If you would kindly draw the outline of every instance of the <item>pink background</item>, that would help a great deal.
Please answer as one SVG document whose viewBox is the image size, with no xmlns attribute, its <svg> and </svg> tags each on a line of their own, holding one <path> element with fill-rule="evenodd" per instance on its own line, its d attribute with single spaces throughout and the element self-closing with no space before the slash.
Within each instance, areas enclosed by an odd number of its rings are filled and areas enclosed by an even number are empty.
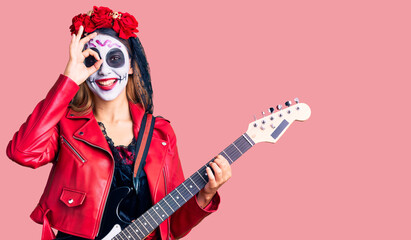
<svg viewBox="0 0 411 240">
<path fill-rule="evenodd" d="M 151 68 L 155 95 L 155 113 L 170 119 L 178 136 L 178 144 L 185 172 L 187 177 L 246 130 L 248 123 L 269 107 L 297 97 L 312 107 L 312 116 L 307 122 L 293 124 L 276 145 L 266 143 L 258 144 L 233 166 L 233 178 L 221 188 L 222 201 L 220 210 L 206 219 L 188 235 L 186 239 L 325 239 L 411 239 L 410 146 L 409 142 L 410 126 L 406 122 L 411 116 L 408 105 L 410 84 L 410 1 L 325 1 L 271 1 L 150 1 L 78 1 L 8 1 L 0 14 L 2 31 L 1 47 L 2 89 L 0 100 L 2 110 L 0 148 L 1 217 L 2 239 L 40 239 L 41 227 L 30 220 L 29 215 L 40 197 L 51 166 L 47 166 L 34 170 L 16 165 L 5 156 L 5 149 L 8 141 L 63 71 L 68 58 L 69 28 L 73 15 L 86 12 L 94 5 L 104 5 L 119 11 L 128 11 L 136 16 L 140 24 L 140 37 L 146 51 Z"/>
</svg>

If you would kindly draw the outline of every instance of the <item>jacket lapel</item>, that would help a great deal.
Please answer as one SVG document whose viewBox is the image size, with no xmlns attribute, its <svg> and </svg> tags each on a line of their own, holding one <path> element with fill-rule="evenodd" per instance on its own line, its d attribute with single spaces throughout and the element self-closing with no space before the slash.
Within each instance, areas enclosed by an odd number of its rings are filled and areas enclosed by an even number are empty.
<svg viewBox="0 0 411 240">
<path fill-rule="evenodd" d="M 94 147 L 96 147 L 106 151 L 111 155 L 111 151 L 107 142 L 96 120 L 92 111 L 84 115 L 80 115 L 76 112 L 70 109 L 67 116 L 69 118 L 77 121 L 77 119 L 82 122 L 81 126 L 75 131 L 74 130 L 73 138 L 84 142 Z"/>
<path fill-rule="evenodd" d="M 81 114 L 70 109 L 66 117 L 70 119 L 75 119 L 82 120 L 83 124 L 74 132 L 73 137 L 95 147 L 97 147 L 106 151 L 111 154 L 111 151 L 107 142 L 95 118 L 92 110 L 85 114 Z M 133 122 L 133 133 L 136 138 L 140 129 L 140 125 L 144 112 L 143 108 L 138 104 L 134 104 L 129 101 L 129 108 L 130 112 Z"/>
</svg>

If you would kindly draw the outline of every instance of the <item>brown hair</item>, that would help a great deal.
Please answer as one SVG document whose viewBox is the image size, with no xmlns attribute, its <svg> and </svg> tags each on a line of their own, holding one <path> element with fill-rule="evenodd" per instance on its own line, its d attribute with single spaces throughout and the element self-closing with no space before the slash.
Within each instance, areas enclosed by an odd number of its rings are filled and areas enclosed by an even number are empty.
<svg viewBox="0 0 411 240">
<path fill-rule="evenodd" d="M 149 68 L 143 48 L 138 38 L 133 38 L 132 41 L 119 38 L 114 30 L 105 28 L 95 30 L 101 34 L 105 34 L 115 38 L 125 45 L 129 54 L 131 61 L 131 66 L 134 73 L 129 75 L 126 87 L 126 93 L 127 99 L 133 103 L 140 103 L 145 110 L 152 113 L 153 106 L 152 103 L 152 93 L 150 76 L 149 72 Z M 75 111 L 84 114 L 89 113 L 94 107 L 93 95 L 86 82 L 79 85 L 80 88 L 70 103 L 70 107 Z M 142 76 L 140 68 L 144 68 L 145 77 Z M 137 59 L 141 59 L 143 63 L 139 63 Z M 138 54 L 140 56 L 134 56 Z M 131 49 L 136 48 L 138 49 Z"/>
</svg>

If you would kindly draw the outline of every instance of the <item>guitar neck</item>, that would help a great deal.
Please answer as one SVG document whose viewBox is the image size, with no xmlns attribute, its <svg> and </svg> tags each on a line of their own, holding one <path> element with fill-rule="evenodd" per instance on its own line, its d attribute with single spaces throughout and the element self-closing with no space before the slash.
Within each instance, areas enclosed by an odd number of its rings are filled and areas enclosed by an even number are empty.
<svg viewBox="0 0 411 240">
<path fill-rule="evenodd" d="M 206 168 L 214 159 L 212 159 L 192 175 L 156 204 L 149 209 L 121 232 L 114 237 L 113 240 L 128 239 L 136 239 L 140 240 L 143 239 L 156 229 L 158 226 L 201 190 L 207 184 L 208 180 Z M 255 144 L 253 140 L 245 133 L 223 150 L 220 154 L 226 158 L 231 165 L 233 163 Z"/>
</svg>

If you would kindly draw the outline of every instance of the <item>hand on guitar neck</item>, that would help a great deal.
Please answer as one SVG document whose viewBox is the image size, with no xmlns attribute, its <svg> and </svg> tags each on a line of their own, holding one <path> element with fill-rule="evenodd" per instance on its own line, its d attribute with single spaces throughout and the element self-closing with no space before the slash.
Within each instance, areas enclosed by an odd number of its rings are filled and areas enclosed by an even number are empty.
<svg viewBox="0 0 411 240">
<path fill-rule="evenodd" d="M 214 161 L 209 164 L 212 167 L 207 167 L 206 170 L 209 180 L 205 187 L 198 193 L 197 198 L 198 203 L 200 207 L 205 208 L 209 204 L 211 200 L 218 190 L 224 183 L 230 179 L 232 175 L 231 171 L 231 167 L 228 161 L 223 156 L 219 155 L 214 159 Z"/>
</svg>

